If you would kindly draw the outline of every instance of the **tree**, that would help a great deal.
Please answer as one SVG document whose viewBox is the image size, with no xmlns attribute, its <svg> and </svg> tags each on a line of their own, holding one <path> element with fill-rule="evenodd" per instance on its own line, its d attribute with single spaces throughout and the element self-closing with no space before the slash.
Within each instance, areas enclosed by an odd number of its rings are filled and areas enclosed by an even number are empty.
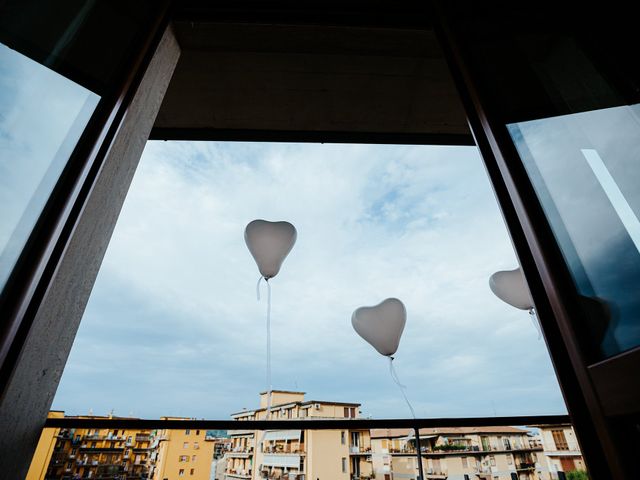
<svg viewBox="0 0 640 480">
<path fill-rule="evenodd" d="M 566 476 L 567 480 L 589 480 L 589 477 L 586 471 L 582 470 L 575 470 L 567 472 Z"/>
</svg>

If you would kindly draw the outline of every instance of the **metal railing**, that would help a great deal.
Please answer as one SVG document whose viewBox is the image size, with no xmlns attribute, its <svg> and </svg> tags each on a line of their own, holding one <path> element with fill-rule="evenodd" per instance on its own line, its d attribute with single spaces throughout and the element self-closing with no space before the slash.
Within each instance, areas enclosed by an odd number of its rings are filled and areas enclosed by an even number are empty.
<svg viewBox="0 0 640 480">
<path fill-rule="evenodd" d="M 530 416 L 489 417 L 398 419 L 323 419 L 257 420 L 249 420 L 240 422 L 233 420 L 201 420 L 141 419 L 119 418 L 108 419 L 74 418 L 49 418 L 45 421 L 44 428 L 107 428 L 184 430 L 188 429 L 229 430 L 277 430 L 302 429 L 307 430 L 366 429 L 423 428 L 502 426 L 551 425 L 570 423 L 569 415 L 550 415 Z"/>
</svg>

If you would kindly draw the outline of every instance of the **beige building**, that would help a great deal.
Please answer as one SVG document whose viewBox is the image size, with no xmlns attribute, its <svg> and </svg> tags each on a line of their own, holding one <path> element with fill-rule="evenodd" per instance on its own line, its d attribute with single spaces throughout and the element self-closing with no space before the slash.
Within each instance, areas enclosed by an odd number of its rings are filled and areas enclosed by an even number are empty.
<svg viewBox="0 0 640 480">
<path fill-rule="evenodd" d="M 206 438 L 206 431 L 198 429 L 173 429 L 171 430 L 159 430 L 152 432 L 151 441 L 152 452 L 149 461 L 149 479 L 154 480 L 209 480 L 212 461 L 214 454 L 215 442 Z M 188 420 L 187 418 L 177 417 L 160 417 L 164 420 Z"/>
<path fill-rule="evenodd" d="M 540 426 L 540 433 L 541 441 L 544 450 L 539 473 L 541 479 L 546 480 L 551 479 L 555 480 L 559 478 L 559 472 L 565 473 L 576 470 L 581 470 L 586 471 L 586 466 L 581 453 L 573 427 L 569 424 L 551 426 Z"/>
<path fill-rule="evenodd" d="M 231 451 L 227 455 L 227 467 L 224 480 L 250 479 L 299 480 L 333 480 L 368 479 L 372 477 L 371 442 L 368 430 L 299 430 L 257 431 L 240 429 L 228 432 L 233 440 Z M 272 391 L 271 420 L 358 418 L 360 404 L 351 403 L 304 400 L 304 392 Z M 233 419 L 240 421 L 266 419 L 267 396 L 265 392 L 260 394 L 260 407 L 255 410 L 248 410 L 231 415 Z"/>
<path fill-rule="evenodd" d="M 420 448 L 425 480 L 445 479 L 451 480 L 539 480 L 536 467 L 542 453 L 542 445 L 526 430 L 513 427 L 458 427 L 456 428 L 428 428 L 420 429 Z M 376 480 L 417 479 L 419 474 L 416 452 L 417 447 L 413 431 L 408 429 L 377 429 L 371 431 L 372 459 Z"/>
</svg>

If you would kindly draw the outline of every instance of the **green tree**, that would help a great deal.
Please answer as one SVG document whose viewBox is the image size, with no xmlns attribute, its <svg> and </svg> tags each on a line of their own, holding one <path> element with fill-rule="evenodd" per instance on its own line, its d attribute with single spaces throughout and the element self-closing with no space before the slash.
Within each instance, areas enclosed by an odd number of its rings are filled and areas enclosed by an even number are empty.
<svg viewBox="0 0 640 480">
<path fill-rule="evenodd" d="M 589 480 L 589 477 L 586 471 L 582 470 L 572 470 L 574 471 L 567 472 L 566 476 L 567 480 Z"/>
</svg>

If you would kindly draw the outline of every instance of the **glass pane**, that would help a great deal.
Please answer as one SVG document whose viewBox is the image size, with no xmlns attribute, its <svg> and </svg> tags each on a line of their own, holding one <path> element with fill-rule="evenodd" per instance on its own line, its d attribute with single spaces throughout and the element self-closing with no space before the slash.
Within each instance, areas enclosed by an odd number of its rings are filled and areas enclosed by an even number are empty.
<svg viewBox="0 0 640 480">
<path fill-rule="evenodd" d="M 638 105 L 623 106 L 510 124 L 508 129 L 534 183 L 572 273 L 580 294 L 593 300 L 590 308 L 598 310 L 599 315 L 585 316 L 582 328 L 589 329 L 591 337 L 604 355 L 609 356 L 640 345 L 640 223 L 638 219 L 640 212 L 640 123 Z"/>
<path fill-rule="evenodd" d="M 525 5 L 506 9 L 492 6 L 474 17 L 468 14 L 458 27 L 469 53 L 469 63 L 477 76 L 476 82 L 496 127 L 503 123 L 526 168 L 575 283 L 576 292 L 564 292 L 578 303 L 574 326 L 589 364 L 640 346 L 640 225 L 638 219 L 640 212 L 640 72 L 635 61 L 633 31 L 620 26 L 614 34 L 593 27 L 591 21 L 582 21 L 572 13 L 566 18 L 554 10 L 552 23 L 547 9 Z M 617 16 L 620 12 L 612 8 L 608 15 Z"/>
<path fill-rule="evenodd" d="M 144 38 L 162 6 L 153 0 L 60 0 L 53 2 L 45 0 L 3 0 L 0 4 L 0 42 L 74 81 L 103 97 L 110 93 Z"/>
<path fill-rule="evenodd" d="M 65 165 L 99 100 L 97 95 L 4 45 L 0 44 L 0 289 L 3 287 L 33 227 Z"/>
</svg>

